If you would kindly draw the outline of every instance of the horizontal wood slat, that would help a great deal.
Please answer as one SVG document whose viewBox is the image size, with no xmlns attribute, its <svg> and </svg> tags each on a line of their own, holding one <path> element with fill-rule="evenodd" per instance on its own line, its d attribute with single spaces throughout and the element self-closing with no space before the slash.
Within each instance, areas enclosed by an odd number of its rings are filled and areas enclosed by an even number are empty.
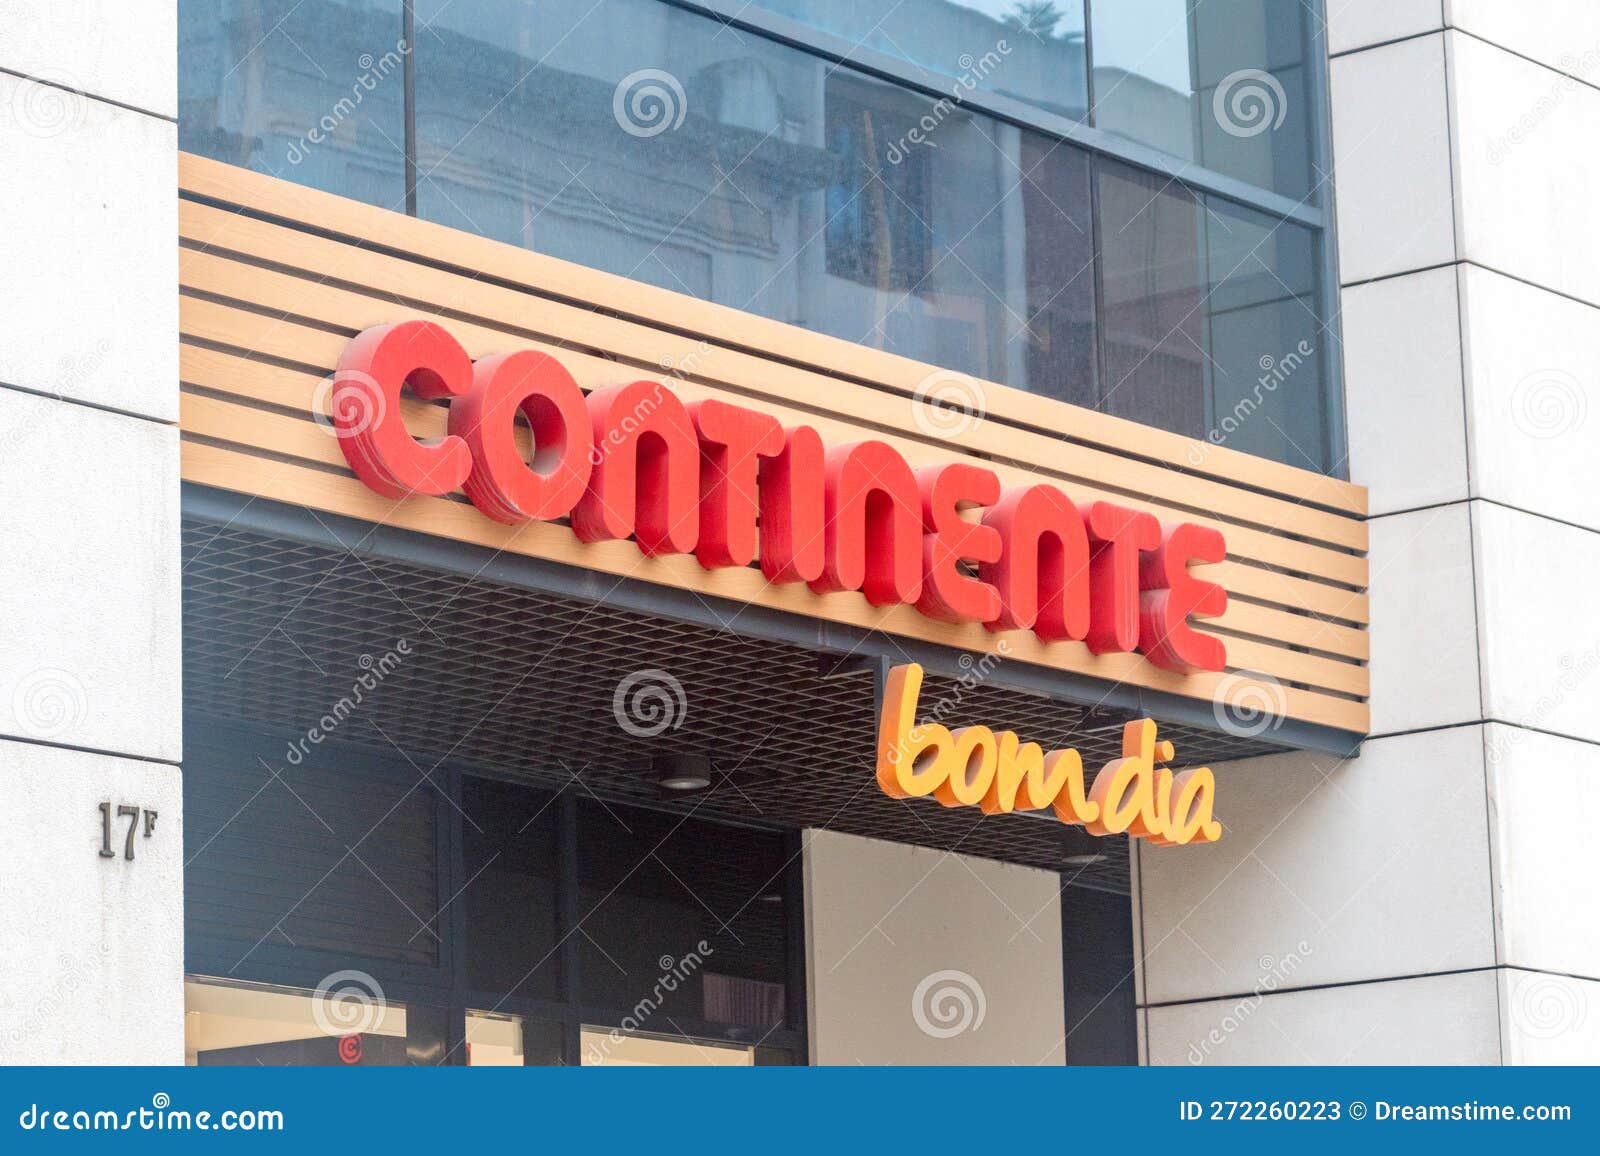
<svg viewBox="0 0 1600 1156">
<path fill-rule="evenodd" d="M 666 328 L 674 329 L 910 393 L 938 367 L 665 290 L 191 154 L 179 154 L 180 187 L 186 192 L 288 220 L 320 232 L 342 235 L 567 300 L 589 303 Z M 1075 438 L 1116 451 L 1185 467 L 1195 440 L 993 383 L 984 383 L 990 414 L 1054 433 L 1069 413 Z M 1365 488 L 1223 447 L 1214 447 L 1194 469 L 1196 473 L 1359 516 L 1366 514 Z"/>
<path fill-rule="evenodd" d="M 251 312 L 205 300 L 186 300 L 181 314 L 184 334 L 252 352 L 297 361 L 330 373 L 350 337 L 368 327 L 397 317 L 396 305 L 324 285 L 316 285 L 248 266 L 232 265 L 233 275 L 222 279 L 191 268 L 193 287 L 216 293 L 228 290 L 243 295 L 242 299 L 275 310 L 270 314 Z M 1230 555 L 1353 586 L 1364 583 L 1367 571 L 1364 557 L 1201 515 L 1165 504 L 1138 500 L 1094 486 L 1061 481 L 1062 488 L 1078 501 L 1109 500 L 1152 512 L 1165 522 L 1191 521 L 1217 528 L 1227 536 Z M 507 335 L 501 331 L 454 319 L 440 318 L 474 358 L 518 348 L 538 349 L 558 357 L 585 391 L 646 376 L 643 370 L 620 367 L 613 361 L 565 347 Z M 873 434 L 847 422 L 763 401 L 762 408 L 788 423 L 811 423 L 830 442 L 846 442 Z M 891 434 L 877 433 L 916 467 L 951 460 L 958 452 L 943 443 L 926 443 Z M 691 380 L 673 379 L 671 388 L 686 401 L 714 396 L 742 400 Z M 1055 479 L 990 460 L 989 464 L 1008 486 Z M 342 328 L 342 333 L 314 329 L 291 319 L 309 316 Z M 300 285 L 308 285 L 303 295 L 291 303 L 288 299 Z M 290 313 L 293 307 L 313 312 Z"/>
<path fill-rule="evenodd" d="M 927 619 L 910 607 L 873 608 L 857 594 L 816 595 L 804 586 L 768 586 L 758 569 L 706 571 L 691 557 L 645 558 L 629 543 L 580 543 L 563 524 L 500 526 L 457 497 L 390 502 L 357 482 L 316 409 L 327 405 L 325 380 L 351 336 L 370 325 L 419 316 L 437 317 L 474 357 L 526 347 L 557 355 L 585 390 L 640 378 L 664 379 L 685 401 L 721 396 L 815 428 L 832 444 L 878 437 L 917 467 L 966 457 L 991 467 L 1008 486 L 1049 480 L 1080 501 L 1107 500 L 1220 529 L 1229 542 L 1229 558 L 1203 571 L 1231 593 L 1226 615 L 1204 625 L 1226 640 L 1231 672 L 1184 677 L 1161 670 L 1137 655 L 1092 655 L 1079 644 L 1044 644 L 1025 631 L 1004 634 L 1013 660 L 1202 699 L 1253 693 L 1241 674 L 1274 680 L 1287 717 L 1351 732 L 1366 731 L 1369 657 L 1365 501 L 1362 488 L 1212 446 L 1191 461 L 1192 440 L 983 382 L 986 417 L 947 437 L 920 421 L 912 391 L 933 368 L 211 162 L 184 156 L 180 218 L 183 474 L 190 481 L 827 620 L 968 649 L 993 649 L 996 637 L 979 626 L 954 627 Z M 406 400 L 407 426 L 421 438 L 444 433 L 445 407 Z"/>
<path fill-rule="evenodd" d="M 917 436 L 913 404 L 904 396 L 857 388 L 807 370 L 626 321 L 475 280 L 198 203 L 180 205 L 180 236 L 193 247 L 180 253 L 185 283 L 228 295 L 241 269 L 236 261 L 209 253 L 214 247 L 297 270 L 299 275 L 278 280 L 264 275 L 248 300 L 293 314 L 333 320 L 317 306 L 327 300 L 335 310 L 361 307 L 322 288 L 332 281 L 358 285 L 393 310 L 392 298 L 422 304 L 429 314 L 445 312 L 487 325 L 557 337 L 564 347 L 586 347 L 626 359 L 645 347 L 657 354 L 645 369 L 655 374 L 662 365 L 694 368 L 684 376 L 790 404 L 812 402 L 831 413 Z M 1367 549 L 1367 524 L 1312 506 L 1177 472 L 1168 468 L 1017 428 L 981 421 L 939 439 L 942 444 L 1046 472 L 1274 529 L 1291 524 L 1299 536 L 1346 549 Z"/>
</svg>

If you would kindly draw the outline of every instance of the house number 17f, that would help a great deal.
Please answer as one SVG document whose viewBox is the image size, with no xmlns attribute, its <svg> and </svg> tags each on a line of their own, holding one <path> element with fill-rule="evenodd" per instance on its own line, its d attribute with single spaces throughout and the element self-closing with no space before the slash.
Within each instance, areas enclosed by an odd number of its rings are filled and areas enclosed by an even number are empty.
<svg viewBox="0 0 1600 1156">
<path fill-rule="evenodd" d="M 154 810 L 123 804 L 115 807 L 115 817 L 128 819 L 125 836 L 123 857 L 128 860 L 135 859 L 135 835 L 141 825 L 141 816 L 144 837 L 152 836 L 158 813 Z M 112 842 L 113 834 L 113 805 L 109 800 L 98 805 L 101 817 L 102 843 L 98 856 L 105 858 L 115 858 Z"/>
</svg>

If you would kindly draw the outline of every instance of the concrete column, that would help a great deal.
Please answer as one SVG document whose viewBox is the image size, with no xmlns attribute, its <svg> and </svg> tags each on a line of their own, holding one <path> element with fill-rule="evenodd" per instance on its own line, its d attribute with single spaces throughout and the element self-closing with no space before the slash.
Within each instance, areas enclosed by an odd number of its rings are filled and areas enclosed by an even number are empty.
<svg viewBox="0 0 1600 1156">
<path fill-rule="evenodd" d="M 1589 194 L 1600 180 L 1600 10 L 1582 0 L 1506 5 L 1484 0 L 1327 0 L 1351 477 L 1371 487 L 1373 736 L 1354 761 L 1301 755 L 1245 762 L 1218 770 L 1228 838 L 1214 848 L 1139 850 L 1144 1022 L 1151 1062 L 1555 1062 L 1600 1060 L 1600 844 L 1586 835 L 1600 819 L 1600 611 L 1587 593 L 1600 552 L 1600 491 L 1592 477 L 1600 436 L 1600 250 L 1600 225 Z"/>
<path fill-rule="evenodd" d="M 0 840 L 0 1063 L 173 1063 L 182 1062 L 182 860 L 180 622 L 176 247 L 176 6 L 173 0 L 82 0 L 73 4 L 0 0 L 0 199 L 8 216 L 0 237 L 0 448 L 0 813 L 7 830 Z M 110 853 L 104 856 L 101 804 L 110 804 Z"/>
</svg>

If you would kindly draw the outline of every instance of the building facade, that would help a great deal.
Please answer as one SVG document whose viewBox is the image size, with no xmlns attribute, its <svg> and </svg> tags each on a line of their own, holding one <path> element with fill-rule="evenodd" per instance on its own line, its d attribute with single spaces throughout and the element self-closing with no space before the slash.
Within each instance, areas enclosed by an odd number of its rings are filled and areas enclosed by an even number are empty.
<svg viewBox="0 0 1600 1156">
<path fill-rule="evenodd" d="M 1600 121 L 1600 21 L 1576 0 L 1280 3 L 723 0 L 203 0 L 0 4 L 0 99 L 12 339 L 0 353 L 9 611 L 0 667 L 0 804 L 16 831 L 0 862 L 0 1059 L 17 1064 L 1553 1063 L 1600 1059 L 1600 937 L 1589 851 L 1600 623 L 1564 605 L 1600 523 L 1583 483 L 1600 284 L 1591 284 L 1586 137 Z"/>
</svg>

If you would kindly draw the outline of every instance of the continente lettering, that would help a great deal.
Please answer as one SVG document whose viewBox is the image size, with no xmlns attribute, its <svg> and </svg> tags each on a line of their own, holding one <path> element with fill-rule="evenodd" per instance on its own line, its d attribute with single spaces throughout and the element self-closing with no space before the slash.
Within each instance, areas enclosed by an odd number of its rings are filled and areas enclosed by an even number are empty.
<svg viewBox="0 0 1600 1156">
<path fill-rule="evenodd" d="M 1225 590 L 1190 573 L 1192 564 L 1221 562 L 1227 549 L 1219 531 L 1192 523 L 1162 525 L 1153 515 L 1101 500 L 1080 506 L 1054 485 L 1032 484 L 1006 489 L 993 471 L 968 461 L 913 469 L 893 447 L 878 439 L 828 447 L 811 425 L 784 426 L 771 414 L 715 399 L 686 403 L 659 381 L 639 380 L 584 393 L 556 357 L 526 349 L 472 360 L 459 342 L 437 322 L 411 320 L 368 329 L 347 346 L 335 374 L 331 415 L 347 462 L 365 485 L 390 498 L 463 492 L 488 517 L 509 525 L 569 517 L 572 532 L 585 543 L 631 538 L 644 555 L 693 554 L 706 569 L 757 565 L 772 584 L 805 583 L 816 593 L 859 591 L 874 607 L 908 603 L 935 621 L 983 623 L 991 631 L 1029 630 L 1047 642 L 1081 644 L 1094 654 L 1137 651 L 1161 668 L 1182 673 L 1225 669 L 1225 643 L 1192 627 L 1190 619 L 1217 618 L 1227 606 Z M 405 428 L 400 400 L 405 385 L 420 399 L 450 401 L 446 437 L 420 443 Z M 531 461 L 517 447 L 518 414 L 532 430 Z"/>
<path fill-rule="evenodd" d="M 1216 842 L 1221 836 L 1221 826 L 1213 817 L 1216 789 L 1213 771 L 1204 767 L 1176 773 L 1164 766 L 1175 758 L 1173 743 L 1158 738 L 1156 722 L 1146 718 L 1130 722 L 1124 727 L 1122 757 L 1105 764 L 1086 791 L 1082 757 L 1074 748 L 1045 752 L 1037 743 L 1021 741 L 1015 733 L 973 725 L 953 731 L 941 724 L 915 722 L 924 669 L 918 664 L 893 667 L 886 683 L 877 748 L 877 781 L 883 792 L 896 799 L 932 797 L 947 807 L 975 806 L 989 814 L 1050 809 L 1061 822 L 1083 826 L 1095 836 L 1126 834 L 1160 845 Z"/>
</svg>

